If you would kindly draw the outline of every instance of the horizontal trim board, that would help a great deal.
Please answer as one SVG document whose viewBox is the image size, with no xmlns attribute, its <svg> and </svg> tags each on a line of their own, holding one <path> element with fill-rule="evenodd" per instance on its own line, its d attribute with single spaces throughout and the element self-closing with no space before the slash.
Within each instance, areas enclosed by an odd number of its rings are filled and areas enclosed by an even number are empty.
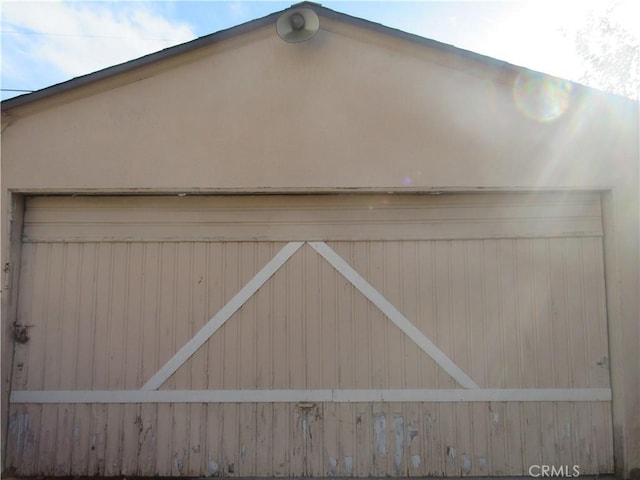
<svg viewBox="0 0 640 480">
<path fill-rule="evenodd" d="M 480 193 L 484 194 L 499 193 L 515 194 L 566 193 L 602 193 L 612 190 L 613 186 L 609 184 L 594 184 L 590 185 L 560 186 L 542 186 L 538 185 L 524 186 L 507 186 L 503 185 L 481 186 L 432 186 L 400 186 L 396 185 L 380 186 L 329 186 L 321 187 L 311 186 L 301 187 L 297 186 L 259 187 L 172 187 L 154 188 L 150 187 L 120 188 L 31 188 L 15 187 L 9 188 L 9 192 L 32 196 L 109 196 L 137 195 L 154 196 L 177 196 L 184 197 L 188 196 L 257 195 L 360 195 L 383 194 L 414 195 L 425 195 L 436 196 L 444 194 L 473 194 Z"/>
<path fill-rule="evenodd" d="M 176 197 L 162 196 L 28 197 L 23 236 L 24 242 L 196 241 L 411 240 L 483 238 L 528 238 L 570 236 L 602 236 L 600 197 L 599 193 L 574 193 L 501 194 L 385 195 L 270 195 Z"/>
<path fill-rule="evenodd" d="M 313 402 L 348 403 L 397 402 L 552 402 L 595 402 L 611 400 L 611 390 L 607 388 L 578 388 L 562 389 L 429 389 L 351 390 L 162 390 L 66 391 L 12 391 L 10 397 L 10 403 L 18 404 L 23 403 L 55 404 L 64 403 L 250 403 Z"/>
<path fill-rule="evenodd" d="M 568 230 L 551 232 L 546 231 L 518 233 L 508 232 L 501 234 L 496 229 L 492 232 L 487 231 L 461 232 L 454 234 L 450 233 L 438 235 L 428 231 L 422 231 L 414 235 L 404 230 L 390 230 L 373 238 L 362 232 L 358 234 L 340 233 L 322 235 L 311 232 L 305 234 L 293 229 L 288 235 L 283 232 L 277 235 L 261 236 L 226 235 L 223 237 L 191 234 L 187 235 L 184 233 L 171 237 L 155 238 L 136 236 L 113 236 L 109 238 L 98 236 L 80 236 L 76 237 L 68 236 L 32 236 L 23 238 L 23 243 L 139 243 L 160 242 L 164 243 L 193 242 L 239 242 L 280 241 L 284 242 L 293 241 L 386 241 L 457 240 L 521 239 L 564 238 L 599 238 L 604 236 L 602 232 L 593 231 L 577 232 Z"/>
</svg>

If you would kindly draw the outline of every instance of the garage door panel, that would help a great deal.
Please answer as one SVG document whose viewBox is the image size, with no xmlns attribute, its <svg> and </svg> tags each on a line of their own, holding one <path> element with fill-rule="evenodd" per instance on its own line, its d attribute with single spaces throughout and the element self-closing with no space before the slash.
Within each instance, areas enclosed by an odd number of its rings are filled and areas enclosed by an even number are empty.
<svg viewBox="0 0 640 480">
<path fill-rule="evenodd" d="M 307 275 L 316 276 L 317 256 L 310 248 L 294 255 L 290 264 L 275 274 L 261 290 L 266 295 L 270 290 L 286 292 L 281 317 L 259 307 L 260 297 L 254 296 L 220 328 L 202 348 L 220 352 L 223 376 L 218 382 L 209 381 L 209 388 L 243 389 L 248 388 L 284 389 L 291 388 L 330 388 L 337 383 L 338 388 L 398 388 L 431 386 L 420 383 L 418 361 L 427 364 L 427 369 L 435 370 L 434 361 L 417 349 L 412 340 L 405 335 L 351 286 L 345 286 L 340 278 L 335 275 L 330 276 L 337 285 L 324 282 L 321 290 L 316 283 L 306 280 Z M 215 362 L 204 364 L 192 357 L 173 375 L 174 381 L 199 378 L 201 384 L 203 376 L 217 375 Z M 328 303 L 324 296 L 326 288 L 332 294 L 340 288 L 343 307 L 322 314 L 321 320 L 314 321 L 320 314 L 317 309 Z M 368 315 L 359 315 L 356 305 L 360 301 Z M 258 325 L 264 327 L 265 335 L 258 338 Z M 162 388 L 175 389 L 171 380 Z M 318 337 L 323 326 L 325 337 Z M 416 355 L 408 356 L 407 351 L 413 351 Z M 447 378 L 447 385 L 456 386 Z M 327 326 L 321 325 L 326 321 L 331 323 Z M 271 360 L 279 364 L 270 365 Z"/>
<path fill-rule="evenodd" d="M 607 387 L 605 339 L 597 334 L 605 325 L 601 282 L 593 282 L 590 264 L 601 265 L 601 250 L 589 239 L 406 242 L 356 242 L 350 246 L 333 243 L 337 251 L 345 251 L 346 260 L 360 267 L 381 293 L 407 312 L 421 312 L 421 318 L 410 319 L 465 371 L 488 371 L 487 383 L 482 384 L 482 373 L 473 380 L 490 388 Z M 46 286 L 44 309 L 32 311 L 30 336 L 43 347 L 45 361 L 39 360 L 40 349 L 18 346 L 23 365 L 14 382 L 22 378 L 23 388 L 70 389 L 138 389 L 151 373 L 165 363 L 258 268 L 274 247 L 250 242 L 225 244 L 218 253 L 228 258 L 209 274 L 200 267 L 215 254 L 197 243 L 143 244 L 101 243 L 96 248 L 82 243 L 49 244 L 30 253 L 36 261 L 33 274 L 26 268 L 25 281 L 44 282 L 51 268 L 60 268 L 62 281 Z M 456 388 L 449 376 L 344 279 L 326 268 L 326 263 L 308 247 L 303 248 L 253 297 L 209 340 L 216 346 L 204 346 L 163 387 L 169 389 L 186 389 L 205 384 L 206 376 L 216 376 L 216 367 L 223 373 L 222 382 L 209 382 L 207 388 L 330 388 L 336 380 L 339 388 Z M 403 257 L 415 261 L 417 250 L 431 251 L 432 262 L 412 269 L 399 267 Z M 482 310 L 493 294 L 499 301 L 493 319 Z M 402 288 L 418 279 L 428 279 L 417 303 L 417 288 Z M 339 299 L 333 312 L 326 312 L 325 291 L 329 300 Z M 484 261 L 471 260 L 471 254 L 485 252 Z M 222 353 L 215 359 L 205 359 L 209 350 Z M 95 321 L 88 316 L 95 295 Z M 469 294 L 473 291 L 488 295 L 484 301 Z M 375 269 L 369 266 L 378 255 L 383 259 Z M 548 259 L 539 265 L 535 257 Z M 211 284 L 225 287 L 209 289 Z"/>
<path fill-rule="evenodd" d="M 122 390 L 136 392 L 293 239 L 321 240 L 368 283 L 447 356 L 482 388 L 609 388 L 601 219 L 598 194 L 542 195 L 357 196 L 146 198 L 31 198 L 27 203 L 18 317 L 28 326 L 29 342 L 16 344 L 12 390 Z M 531 463 L 580 464 L 582 474 L 612 472 L 611 402 L 411 402 L 326 403 L 316 398 L 310 402 L 110 404 L 11 404 L 8 463 L 20 474 L 116 475 L 331 476 L 523 475 Z M 317 245 L 303 244 L 220 328 L 161 385 L 160 390 L 342 390 L 399 389 L 460 389 L 460 385 L 370 300 L 323 256 Z"/>
</svg>

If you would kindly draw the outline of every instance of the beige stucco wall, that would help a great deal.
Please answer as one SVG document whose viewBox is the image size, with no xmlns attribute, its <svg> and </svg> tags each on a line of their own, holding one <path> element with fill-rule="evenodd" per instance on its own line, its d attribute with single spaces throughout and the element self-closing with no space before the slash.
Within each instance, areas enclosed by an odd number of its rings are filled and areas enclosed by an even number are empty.
<svg viewBox="0 0 640 480">
<path fill-rule="evenodd" d="M 514 86 L 518 82 L 517 69 L 450 53 L 322 17 L 322 30 L 311 42 L 286 44 L 276 36 L 274 27 L 261 28 L 203 49 L 7 112 L 2 139 L 2 244 L 3 265 L 9 258 L 8 228 L 11 192 L 106 192 L 329 191 L 358 189 L 387 191 L 476 190 L 515 190 L 571 188 L 606 190 L 605 241 L 615 440 L 618 474 L 640 464 L 640 354 L 639 289 L 638 106 L 631 101 L 574 87 L 566 111 L 554 121 L 541 121 L 527 116 L 515 101 Z M 3 386 L 10 362 L 11 291 L 3 293 Z"/>
</svg>

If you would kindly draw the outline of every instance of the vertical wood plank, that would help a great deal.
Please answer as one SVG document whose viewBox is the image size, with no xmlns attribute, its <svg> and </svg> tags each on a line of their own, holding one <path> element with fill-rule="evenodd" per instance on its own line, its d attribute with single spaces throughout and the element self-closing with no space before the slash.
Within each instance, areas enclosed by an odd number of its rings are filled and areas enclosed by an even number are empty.
<svg viewBox="0 0 640 480">
<path fill-rule="evenodd" d="M 288 288 L 290 266 L 288 261 L 274 276 L 271 280 L 273 286 L 271 303 L 273 322 L 273 350 L 272 357 L 273 365 L 272 370 L 273 378 L 272 383 L 274 389 L 288 389 L 290 385 L 289 372 L 289 317 L 288 306 L 285 300 Z M 276 476 L 290 476 L 290 419 L 289 405 L 280 403 L 273 404 L 271 442 L 273 446 L 272 472 Z"/>
<path fill-rule="evenodd" d="M 59 296 L 60 308 L 58 341 L 59 357 L 57 368 L 57 374 L 59 378 L 56 387 L 62 389 L 72 389 L 75 382 L 75 354 L 77 350 L 77 313 L 79 253 L 79 245 L 74 243 L 62 245 L 62 258 Z M 59 475 L 70 475 L 73 427 L 72 413 L 73 405 L 58 405 L 56 435 L 54 474 Z"/>
<path fill-rule="evenodd" d="M 108 359 L 109 363 L 107 369 L 108 374 L 107 389 L 112 390 L 122 389 L 124 387 L 126 364 L 125 365 L 126 332 L 125 327 L 129 320 L 128 304 L 130 283 L 128 274 L 130 253 L 130 246 L 125 243 L 115 243 L 112 247 L 113 254 L 112 259 L 113 263 L 110 290 L 110 316 L 107 343 Z M 108 429 L 106 437 L 105 475 L 120 475 L 122 471 L 124 431 L 124 406 L 120 404 L 109 404 L 107 408 L 107 423 Z"/>
<path fill-rule="evenodd" d="M 436 276 L 435 253 L 435 244 L 431 241 L 422 241 L 418 243 L 418 249 L 416 253 L 417 287 L 418 298 L 417 311 L 418 318 L 416 325 L 427 337 L 437 345 L 438 307 L 437 309 L 436 287 L 440 280 Z M 417 352 L 418 367 L 420 374 L 420 388 L 438 388 L 438 377 L 440 368 L 433 359 L 423 352 Z"/>
<path fill-rule="evenodd" d="M 390 443 L 389 439 L 390 433 L 390 422 L 388 405 L 381 403 L 372 403 L 371 408 L 372 414 L 370 420 L 372 424 L 372 435 L 371 440 L 373 444 L 373 463 L 371 467 L 372 475 L 377 476 L 384 476 L 388 474 L 390 465 L 389 466 Z"/>
<path fill-rule="evenodd" d="M 290 451 L 291 446 L 290 435 L 290 405 L 282 403 L 273 403 L 273 418 L 272 423 L 273 427 L 271 440 L 273 447 L 272 471 L 274 476 L 292 476 L 289 459 L 292 454 Z"/>
<path fill-rule="evenodd" d="M 321 384 L 323 388 L 340 385 L 338 378 L 338 350 L 339 326 L 351 320 L 351 309 L 340 306 L 339 299 L 346 298 L 340 295 L 339 290 L 345 286 L 338 287 L 339 275 L 336 270 L 318 255 L 318 266 L 320 278 L 320 283 L 319 287 L 321 295 L 318 307 L 321 320 L 321 330 L 318 342 L 321 348 L 322 362 L 322 372 Z"/>
<path fill-rule="evenodd" d="M 334 333 L 334 338 L 329 337 L 327 341 L 335 344 L 337 383 L 337 388 L 351 388 L 362 383 L 366 377 L 360 379 L 360 375 L 366 375 L 366 369 L 362 364 L 369 359 L 365 356 L 367 352 L 363 352 L 362 361 L 354 365 L 354 344 L 356 343 L 354 326 L 360 322 L 361 327 L 364 322 L 361 318 L 362 309 L 367 301 L 357 292 L 349 282 L 336 272 L 334 289 L 335 295 L 335 314 L 336 320 Z M 357 262 L 362 258 L 362 248 L 358 245 L 350 245 L 343 242 L 339 245 L 345 258 Z"/>
<path fill-rule="evenodd" d="M 273 457 L 273 443 L 271 440 L 271 435 L 273 431 L 273 415 L 274 403 L 257 403 L 256 437 L 255 468 L 257 475 L 273 475 L 272 461 Z"/>
<path fill-rule="evenodd" d="M 6 446 L 6 468 L 12 468 L 16 471 L 22 471 L 26 465 L 23 465 L 23 452 L 28 422 L 27 409 L 27 405 L 21 405 L 10 405 L 10 411 L 8 417 L 8 442 Z"/>
<path fill-rule="evenodd" d="M 304 358 L 306 385 L 306 389 L 317 389 L 322 388 L 322 374 L 321 329 L 320 305 L 322 301 L 319 276 L 320 256 L 312 249 L 307 246 L 302 248 L 303 269 L 302 267 L 304 308 L 303 314 L 304 322 Z"/>
<path fill-rule="evenodd" d="M 206 289 L 205 293 L 206 309 L 205 321 L 212 317 L 224 304 L 227 296 L 225 291 L 226 283 L 224 256 L 226 250 L 223 243 L 206 243 Z M 224 471 L 222 449 L 222 426 L 223 404 L 207 404 L 206 409 L 206 445 L 204 473 L 208 476 L 222 476 Z M 224 339 L 225 332 L 223 327 L 206 342 L 202 348 L 206 357 L 205 384 L 207 389 L 219 389 L 224 387 L 223 377 Z"/>
<path fill-rule="evenodd" d="M 242 477 L 257 476 L 256 467 L 256 462 L 257 446 L 256 437 L 257 407 L 254 403 L 239 404 L 239 443 L 238 466 L 238 475 Z"/>
<path fill-rule="evenodd" d="M 303 297 L 304 339 L 305 388 L 310 389 L 322 388 L 322 377 L 321 346 L 319 341 L 321 337 L 320 314 L 321 295 L 319 274 L 320 256 L 312 249 L 305 245 L 302 254 Z M 327 428 L 335 428 L 335 406 L 319 402 L 313 409 L 308 410 L 307 414 L 308 432 L 307 437 L 306 470 L 308 475 L 315 477 L 321 477 L 325 475 L 327 464 L 331 464 L 326 457 L 324 437 Z"/>
<path fill-rule="evenodd" d="M 37 472 L 42 475 L 54 475 L 55 449 L 58 405 L 42 405 L 41 414 L 41 422 L 39 430 L 38 457 Z"/>
<path fill-rule="evenodd" d="M 355 475 L 359 477 L 371 475 L 375 475 L 372 461 L 375 455 L 374 425 L 371 405 L 366 403 L 355 403 L 355 462 Z"/>
<path fill-rule="evenodd" d="M 239 433 L 239 411 L 241 404 L 222 404 L 222 466 L 222 470 L 221 475 L 233 477 L 238 475 L 240 446 Z"/>
<path fill-rule="evenodd" d="M 271 278 L 256 294 L 257 322 L 254 334 L 257 340 L 256 355 L 257 388 L 272 389 L 274 384 L 274 372 L 273 368 L 275 349 L 274 337 L 279 336 L 279 332 L 274 331 L 273 299 L 274 285 L 274 278 Z M 259 403 L 257 406 L 255 460 L 255 470 L 257 475 L 273 475 L 273 468 L 272 464 L 274 448 L 272 438 L 273 426 L 273 415 L 274 403 Z M 258 253 L 258 263 L 263 266 L 275 255 L 274 248 L 278 251 L 283 246 L 277 246 L 271 243 L 260 243 Z"/>
<path fill-rule="evenodd" d="M 14 342 L 14 353 L 13 370 L 11 378 L 11 390 L 42 388 L 44 364 L 43 357 L 46 338 L 46 326 L 43 312 L 46 308 L 46 303 L 40 299 L 46 299 L 49 259 L 47 245 L 24 243 L 22 247 L 21 272 L 19 290 L 20 294 L 17 312 L 17 325 L 31 325 L 27 330 L 29 341 L 25 343 Z M 37 471 L 40 416 L 41 407 L 37 405 L 10 405 L 8 417 L 8 436 L 6 440 L 6 468 L 14 468 L 18 474 L 32 474 Z"/>
<path fill-rule="evenodd" d="M 418 242 L 400 242 L 401 256 L 399 263 L 400 271 L 400 279 L 399 290 L 401 297 L 400 311 L 419 329 L 424 333 L 423 322 L 418 313 L 418 292 L 421 288 L 420 281 L 420 266 L 418 262 Z M 423 388 L 420 377 L 420 356 L 426 356 L 411 339 L 403 335 L 402 340 L 404 383 L 404 388 Z"/>
<path fill-rule="evenodd" d="M 93 307 L 93 321 L 95 326 L 92 339 L 93 353 L 93 359 L 91 375 L 92 388 L 96 390 L 108 389 L 108 381 L 109 349 L 108 345 L 111 311 L 111 301 L 113 266 L 112 258 L 113 252 L 113 244 L 105 243 L 97 243 L 95 254 L 95 266 L 96 276 L 92 286 L 95 303 Z M 107 423 L 107 405 L 91 405 L 91 411 L 90 446 L 88 472 L 93 475 L 104 475 L 106 471 Z"/>
<path fill-rule="evenodd" d="M 223 430 L 222 426 L 223 404 L 207 404 L 207 442 L 206 455 L 205 476 L 224 476 L 222 446 L 223 448 Z"/>
<path fill-rule="evenodd" d="M 305 465 L 304 469 L 307 476 L 312 477 L 323 477 L 325 469 L 325 454 L 323 437 L 324 435 L 324 427 L 330 423 L 335 423 L 335 409 L 331 408 L 327 409 L 325 403 L 317 403 L 314 407 L 309 409 L 305 412 L 307 425 L 306 430 L 306 440 Z M 329 463 L 327 458 L 326 463 Z"/>
<path fill-rule="evenodd" d="M 42 258 L 42 253 L 40 253 L 40 263 L 36 263 L 36 253 L 38 253 L 38 244 L 25 244 L 22 248 L 22 254 L 19 291 L 20 295 L 17 310 L 16 324 L 22 326 L 28 326 L 25 332 L 29 340 L 25 342 L 13 341 L 13 370 L 11 376 L 11 390 L 20 390 L 28 388 L 30 374 L 40 380 L 37 369 L 42 367 L 41 361 L 31 357 L 37 357 L 44 344 L 42 316 L 36 315 L 34 298 L 42 299 L 43 285 L 43 271 L 46 267 L 46 258 Z M 42 300 L 38 304 L 42 305 Z"/>
<path fill-rule="evenodd" d="M 145 243 L 141 253 L 144 273 L 141 282 L 141 292 L 140 333 L 138 359 L 139 376 L 135 388 L 139 388 L 157 371 L 159 328 L 158 320 L 160 299 L 161 273 L 160 244 L 153 242 Z M 156 474 L 156 455 L 157 449 L 156 440 L 158 424 L 157 406 L 152 404 L 142 404 L 138 410 L 137 453 L 137 475 L 150 476 Z"/>
<path fill-rule="evenodd" d="M 519 472 L 524 472 L 524 444 L 523 440 L 524 420 L 521 405 L 514 403 L 507 403 L 505 407 L 505 417 L 507 428 L 507 445 L 508 475 L 515 475 Z"/>
<path fill-rule="evenodd" d="M 47 283 L 47 299 L 46 303 L 48 307 L 46 314 L 46 327 L 45 331 L 46 339 L 44 355 L 43 389 L 55 390 L 60 386 L 60 368 L 61 346 L 63 333 L 62 326 L 62 319 L 64 315 L 62 298 L 64 289 L 65 257 L 65 251 L 64 244 L 51 244 L 49 252 L 49 265 Z"/>
<path fill-rule="evenodd" d="M 339 412 L 342 405 L 334 403 L 325 403 L 322 405 L 323 415 L 320 423 L 321 435 L 321 440 L 320 445 L 316 446 L 316 449 L 321 450 L 322 454 L 320 457 L 321 462 L 317 474 L 320 476 L 342 476 L 342 467 L 340 460 L 340 448 L 338 440 L 341 430 Z"/>
<path fill-rule="evenodd" d="M 304 339 L 304 292 L 303 251 L 310 247 L 306 246 L 300 250 L 287 262 L 287 288 L 285 297 L 287 306 L 288 334 L 288 345 L 289 355 L 288 359 L 289 389 L 304 389 L 306 383 L 303 345 Z M 308 468 L 307 461 L 307 455 L 309 439 L 309 423 L 310 419 L 306 408 L 301 408 L 296 405 L 290 405 L 291 421 L 289 425 L 290 433 L 290 475 L 301 476 L 305 475 Z"/>
<path fill-rule="evenodd" d="M 237 351 L 227 353 L 237 357 L 238 371 L 238 377 L 237 384 L 239 389 L 256 389 L 256 346 L 257 340 L 255 335 L 257 310 L 255 296 L 247 301 L 240 309 L 238 317 L 232 320 L 237 323 Z M 240 265 L 240 284 L 238 290 L 244 286 L 247 280 L 251 278 L 263 265 L 257 266 L 257 249 L 255 242 L 242 242 L 240 245 L 241 250 Z"/>
<path fill-rule="evenodd" d="M 193 277 L 193 243 L 189 242 L 176 242 L 175 282 L 173 286 L 175 299 L 174 311 L 173 344 L 173 352 L 177 351 L 189 341 L 196 329 L 193 323 L 193 314 L 192 292 L 196 281 Z M 192 406 L 182 403 L 175 403 L 173 407 L 173 424 L 171 454 L 172 458 L 172 476 L 183 476 L 188 474 L 190 461 L 191 446 L 189 442 L 190 436 L 190 419 L 189 414 Z M 191 371 L 194 367 L 191 357 L 171 378 L 173 388 L 180 390 L 190 390 L 191 386 Z"/>
<path fill-rule="evenodd" d="M 380 310 L 367 301 L 367 315 L 370 319 L 369 328 L 371 339 L 370 347 L 371 377 L 371 388 L 384 388 L 389 384 L 388 365 L 389 353 L 387 345 L 389 321 Z M 354 267 L 365 279 L 379 291 L 383 291 L 384 279 L 381 262 L 384 257 L 383 246 L 382 242 L 369 242 L 368 247 L 366 264 L 361 267 L 357 263 Z M 383 413 L 378 411 L 374 415 Z"/>
<path fill-rule="evenodd" d="M 274 336 L 279 336 L 280 332 L 274 332 L 272 304 L 273 298 L 273 285 L 274 279 L 273 277 L 258 290 L 254 296 L 256 312 L 256 320 L 255 329 L 252 334 L 255 338 L 256 345 L 255 352 L 256 387 L 260 389 L 273 389 L 273 357 L 275 349 L 274 340 Z M 258 244 L 257 260 L 257 264 L 261 266 L 267 264 L 274 256 L 274 244 L 263 242 Z M 275 246 L 276 250 L 283 247 Z"/>
<path fill-rule="evenodd" d="M 137 389 L 142 381 L 140 374 L 140 353 L 142 349 L 141 332 L 142 314 L 144 268 L 144 245 L 140 243 L 129 243 L 127 250 L 126 297 L 125 309 L 127 322 L 123 325 L 124 339 L 123 337 L 124 363 L 123 384 L 125 389 Z M 126 475 L 138 475 L 139 435 L 145 428 L 140 413 L 140 405 L 123 405 L 122 411 L 123 419 L 121 472 Z"/>
<path fill-rule="evenodd" d="M 207 255 L 207 244 L 203 242 L 196 242 L 191 244 L 190 257 L 190 274 L 191 288 L 189 301 L 190 305 L 190 325 L 189 338 L 193 337 L 208 320 L 207 311 L 207 292 L 206 288 L 208 284 L 207 271 L 208 262 Z M 206 415 L 206 404 L 190 404 L 188 408 L 187 417 L 189 436 L 188 442 L 189 450 L 189 462 L 187 468 L 188 476 L 202 476 L 207 472 L 206 451 L 207 446 L 206 435 L 207 420 Z M 196 390 L 207 390 L 207 367 L 206 363 L 207 349 L 204 344 L 190 359 L 189 380 L 190 388 Z"/>
<path fill-rule="evenodd" d="M 405 384 L 404 359 L 404 340 L 406 335 L 398 328 L 384 315 L 385 328 L 387 337 L 386 341 L 387 345 L 387 371 L 388 379 L 386 383 L 387 388 L 404 388 Z M 384 254 L 382 267 L 384 287 L 383 292 L 388 301 L 402 312 L 403 308 L 401 286 L 400 263 L 400 251 L 399 242 L 384 242 L 383 253 Z"/>
<path fill-rule="evenodd" d="M 174 334 L 176 296 L 174 287 L 176 275 L 177 244 L 164 243 L 160 245 L 159 255 L 160 261 L 160 268 L 158 298 L 158 331 L 156 352 L 157 356 L 156 365 L 163 365 L 175 353 Z M 173 404 L 158 404 L 157 409 L 158 418 L 156 432 L 156 470 L 159 475 L 166 476 L 171 475 L 173 460 L 172 450 L 173 410 Z M 160 389 L 167 389 L 175 388 L 173 378 L 169 378 Z"/>
<path fill-rule="evenodd" d="M 93 309 L 96 302 L 96 294 L 95 287 L 97 279 L 96 265 L 97 261 L 96 253 L 96 244 L 84 243 L 79 246 L 80 252 L 79 285 L 77 325 L 77 345 L 75 363 L 75 377 L 74 388 L 81 389 L 91 389 L 94 357 L 94 339 L 95 319 Z M 74 414 L 74 430 L 71 469 L 71 475 L 88 475 L 91 439 L 91 405 L 75 405 Z"/>
<path fill-rule="evenodd" d="M 413 402 L 404 404 L 405 418 L 405 434 L 406 456 L 405 460 L 407 465 L 406 476 L 423 476 L 424 458 L 422 449 L 424 433 L 422 430 L 422 425 L 420 408 L 420 404 L 416 402 Z"/>
</svg>

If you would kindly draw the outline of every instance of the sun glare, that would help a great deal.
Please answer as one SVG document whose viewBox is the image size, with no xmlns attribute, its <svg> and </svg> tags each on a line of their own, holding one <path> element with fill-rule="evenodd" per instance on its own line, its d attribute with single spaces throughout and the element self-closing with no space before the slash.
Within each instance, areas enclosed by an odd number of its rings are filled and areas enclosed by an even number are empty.
<svg viewBox="0 0 640 480">
<path fill-rule="evenodd" d="M 542 122 L 550 122 L 560 117 L 567 109 L 569 105 L 572 87 L 570 82 L 562 79 L 536 74 L 520 74 L 517 79 L 514 86 L 513 93 L 514 100 L 518 109 L 529 118 Z"/>
</svg>

